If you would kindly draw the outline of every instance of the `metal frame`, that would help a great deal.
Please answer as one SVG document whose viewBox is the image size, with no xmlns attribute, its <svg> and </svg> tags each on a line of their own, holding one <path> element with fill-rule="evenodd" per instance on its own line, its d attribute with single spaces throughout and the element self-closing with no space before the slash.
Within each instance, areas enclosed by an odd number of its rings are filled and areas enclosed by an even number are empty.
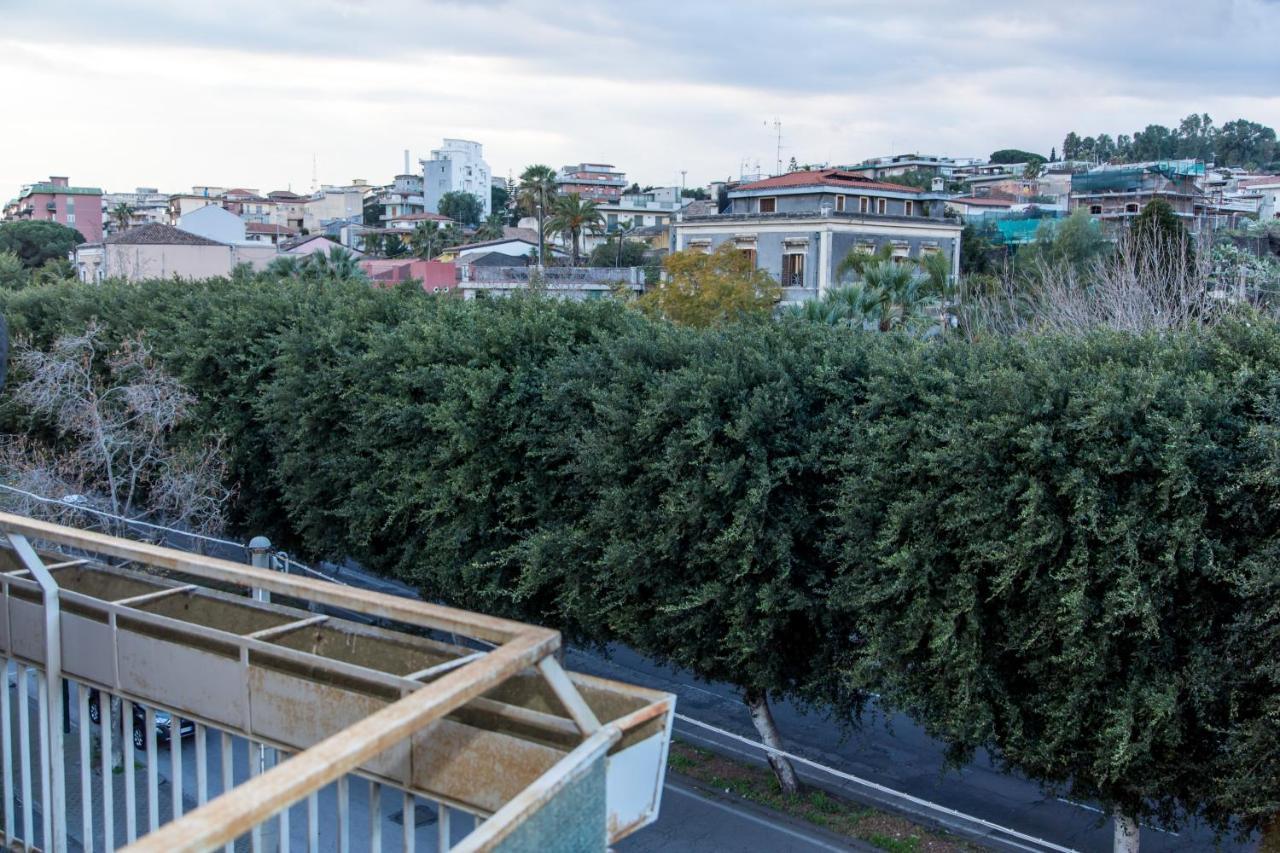
<svg viewBox="0 0 1280 853">
<path fill-rule="evenodd" d="M 626 751 L 631 774 L 640 765 L 641 802 L 613 811 L 611 787 L 608 837 L 615 841 L 656 819 L 675 697 L 563 671 L 555 655 L 561 646 L 559 632 L 447 607 L 290 575 L 0 513 L 0 530 L 8 535 L 28 569 L 0 574 L 4 653 L 22 668 L 51 665 L 56 656 L 46 652 L 43 661 L 14 648 L 12 607 L 33 602 L 41 576 L 66 571 L 62 587 L 44 609 L 46 637 L 59 638 L 73 627 L 63 620 L 75 614 L 75 630 L 111 640 L 112 672 L 96 675 L 80 666 L 71 667 L 84 714 L 89 687 L 122 698 L 122 727 L 127 766 L 132 766 L 131 722 L 134 702 L 145 707 L 149 789 L 155 792 L 155 692 L 141 696 L 121 681 L 124 656 L 116 637 L 136 636 L 195 649 L 212 648 L 232 668 L 237 657 L 246 692 L 252 678 L 270 678 L 276 660 L 285 679 L 293 669 L 310 674 L 330 697 L 352 689 L 359 713 L 319 741 L 279 742 L 246 721 L 242 727 L 175 699 L 169 713 L 174 728 L 190 719 L 202 735 L 208 725 L 223 730 L 223 794 L 209 801 L 205 771 L 198 772 L 197 809 L 160 828 L 154 796 L 150 798 L 144 835 L 129 849 L 141 851 L 211 850 L 249 833 L 257 840 L 279 829 L 287 840 L 290 806 L 305 807 L 309 837 L 317 831 L 316 792 L 330 784 L 348 786 L 348 773 L 366 777 L 379 804 L 384 786 L 400 790 L 405 804 L 405 849 L 412 849 L 413 801 L 418 796 L 438 802 L 440 839 L 447 845 L 450 807 L 473 813 L 488 829 L 475 839 L 506 837 L 498 828 L 547 802 L 584 764 Z M 502 762 L 516 759 L 508 748 L 438 788 L 415 788 L 418 771 L 389 774 L 375 760 L 395 747 L 398 756 L 425 743 L 448 746 L 450 733 L 466 730 L 534 752 L 541 776 L 511 775 Z M 291 759 L 254 765 L 249 779 L 231 790 L 230 731 L 248 738 L 254 751 L 289 750 Z M 475 775 L 519 793 L 484 806 L 448 788 Z M 137 838 L 133 774 L 126 773 L 126 841 Z M 400 653 L 401 669 L 378 668 L 364 658 L 383 647 Z M 373 645 L 342 660 L 325 653 L 340 638 Z M 389 619 L 426 633 L 425 638 L 343 619 L 353 613 L 379 626 Z M 340 611 L 325 615 L 280 604 L 280 595 Z M 429 638 L 433 635 L 463 636 L 492 649 Z M 5 785 L 12 785 L 10 741 L 5 731 Z M 61 735 L 50 707 L 42 721 L 50 736 Z M 202 736 L 196 743 L 196 767 L 208 767 Z M 181 768 L 181 736 L 173 739 L 172 766 Z M 105 731 L 110 728 L 111 702 L 100 701 Z M 172 789 L 175 816 L 182 810 L 181 785 Z M 10 791 L 6 788 L 6 826 L 12 826 Z M 113 797 L 104 772 L 103 804 Z M 102 597 L 114 585 L 129 594 Z M 43 543 L 40 555 L 23 537 Z M 89 580 L 91 594 L 73 588 Z"/>
</svg>

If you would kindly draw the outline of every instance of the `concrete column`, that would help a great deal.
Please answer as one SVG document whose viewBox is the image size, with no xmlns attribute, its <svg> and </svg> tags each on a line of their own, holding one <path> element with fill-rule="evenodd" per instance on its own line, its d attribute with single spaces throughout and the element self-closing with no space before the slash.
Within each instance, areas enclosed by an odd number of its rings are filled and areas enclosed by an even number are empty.
<svg viewBox="0 0 1280 853">
<path fill-rule="evenodd" d="M 828 225 L 819 235 L 818 288 L 818 295 L 821 299 L 830 288 L 832 266 L 831 262 L 832 246 L 832 231 Z"/>
</svg>

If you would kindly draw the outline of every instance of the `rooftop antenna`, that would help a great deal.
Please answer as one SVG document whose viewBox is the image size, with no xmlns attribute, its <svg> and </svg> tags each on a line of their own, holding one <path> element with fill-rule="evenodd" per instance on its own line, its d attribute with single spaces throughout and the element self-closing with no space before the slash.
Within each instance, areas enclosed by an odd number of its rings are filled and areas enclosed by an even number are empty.
<svg viewBox="0 0 1280 853">
<path fill-rule="evenodd" d="M 318 175 L 316 154 L 313 151 L 313 167 L 312 174 L 311 191 L 314 192 L 318 189 Z"/>
<path fill-rule="evenodd" d="M 781 157 L 782 143 L 782 124 L 779 118 L 775 117 L 772 123 L 776 136 L 776 168 L 775 175 L 782 175 L 782 161 Z M 766 126 L 770 123 L 766 122 Z"/>
</svg>

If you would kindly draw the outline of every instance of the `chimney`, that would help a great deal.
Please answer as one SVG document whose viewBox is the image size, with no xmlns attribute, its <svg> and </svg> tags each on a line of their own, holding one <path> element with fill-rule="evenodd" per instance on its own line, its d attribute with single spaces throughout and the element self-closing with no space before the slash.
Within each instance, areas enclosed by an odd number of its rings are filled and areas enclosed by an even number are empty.
<svg viewBox="0 0 1280 853">
<path fill-rule="evenodd" d="M 67 187 L 69 182 L 69 178 L 64 176 L 50 176 L 50 182 L 57 187 Z"/>
</svg>

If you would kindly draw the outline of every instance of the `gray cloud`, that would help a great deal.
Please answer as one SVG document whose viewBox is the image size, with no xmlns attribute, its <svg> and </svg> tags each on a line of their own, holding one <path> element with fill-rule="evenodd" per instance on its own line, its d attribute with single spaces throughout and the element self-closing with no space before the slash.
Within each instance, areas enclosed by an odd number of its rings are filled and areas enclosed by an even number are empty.
<svg viewBox="0 0 1280 853">
<path fill-rule="evenodd" d="M 596 0 L 575 4 L 551 0 L 225 0 L 214 3 L 176 3 L 159 0 L 0 0 L 0 41 L 9 45 L 9 77 L 0 55 L 0 87 L 31 87 L 14 100 L 41 111 L 48 128 L 38 147 L 19 134 L 0 140 L 1 183 L 31 180 L 47 169 L 77 169 L 67 158 L 100 159 L 101 182 L 118 184 L 175 182 L 306 183 L 313 150 L 337 172 L 385 179 L 365 163 L 390 161 L 405 144 L 420 149 L 444 134 L 475 134 L 500 175 L 533 160 L 614 159 L 643 181 L 665 181 L 687 168 L 691 182 L 736 171 L 743 159 L 772 163 L 775 153 L 765 121 L 778 114 L 785 123 L 784 159 L 849 161 L 899 148 L 980 155 L 1000 146 L 1048 150 L 1067 131 L 1129 133 L 1152 122 L 1171 124 L 1190 112 L 1209 112 L 1219 123 L 1240 116 L 1280 126 L 1280 4 L 1275 0 L 1170 0 L 1160 3 L 1089 0 L 788 0 Z M 145 124 L 151 141 L 179 131 L 195 148 L 148 149 L 132 136 Z M 83 49 L 115 51 L 88 73 L 73 68 Z M 86 115 L 46 108 L 82 97 L 95 105 L 89 130 Z M 95 148 L 76 147 L 73 131 L 94 133 Z M 224 133 L 208 142 L 195 129 L 212 123 Z M 217 162 L 227 178 L 205 175 Z"/>
</svg>

